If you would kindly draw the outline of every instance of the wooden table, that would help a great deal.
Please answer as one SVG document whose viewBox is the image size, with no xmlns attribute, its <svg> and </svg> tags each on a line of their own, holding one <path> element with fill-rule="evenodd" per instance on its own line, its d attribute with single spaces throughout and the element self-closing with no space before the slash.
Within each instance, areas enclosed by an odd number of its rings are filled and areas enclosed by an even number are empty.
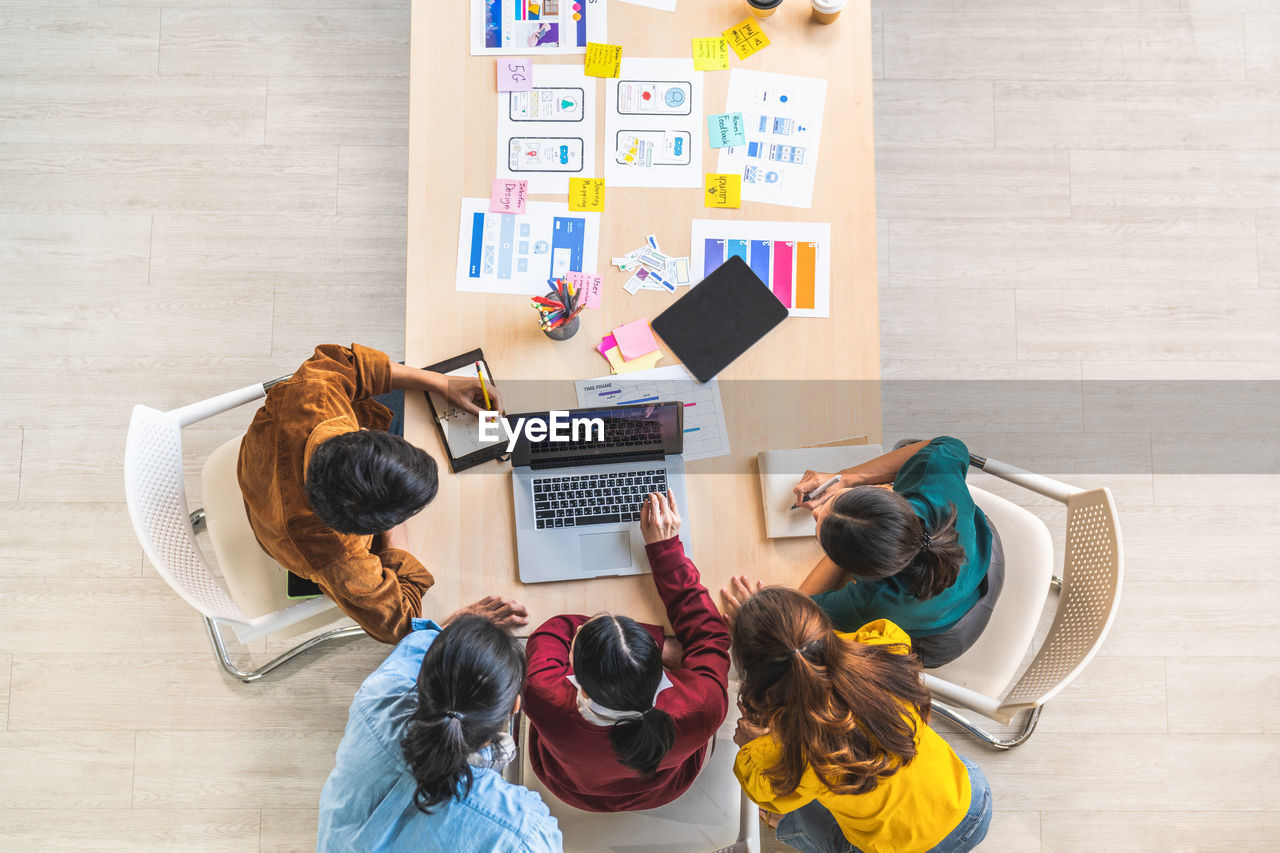
<svg viewBox="0 0 1280 853">
<path fill-rule="evenodd" d="M 831 318 L 791 318 L 719 375 L 733 454 L 687 464 L 693 555 L 712 594 L 738 572 L 794 586 L 821 554 L 812 539 L 765 539 L 754 454 L 763 449 L 800 446 L 857 434 L 880 439 L 879 357 L 869 0 L 853 0 L 835 24 L 812 24 L 807 0 L 788 0 L 763 24 L 772 44 L 743 62 L 731 55 L 731 67 L 829 78 L 816 186 L 810 210 L 747 202 L 732 212 L 705 209 L 700 189 L 607 188 L 597 271 L 606 275 L 603 308 L 584 312 L 581 331 L 570 342 L 552 343 L 538 330 L 526 297 L 454 291 L 460 197 L 487 197 L 495 174 L 496 106 L 494 58 L 468 55 L 468 1 L 414 0 L 412 10 L 406 341 L 406 363 L 423 366 L 481 345 L 503 391 L 508 412 L 576 406 L 572 380 L 609 373 L 594 345 L 617 324 L 660 313 L 674 297 L 644 290 L 631 297 L 620 288 L 627 276 L 608 263 L 655 232 L 668 254 L 687 255 L 692 218 L 821 221 L 833 225 Z M 662 609 L 648 575 L 524 586 L 517 575 L 509 466 L 495 462 L 452 475 L 424 400 L 413 398 L 406 405 L 406 436 L 441 461 L 440 494 L 411 524 L 411 545 L 438 580 L 425 599 L 424 613 L 440 617 L 491 592 L 512 596 L 529 606 L 532 628 L 556 613 L 622 612 L 644 621 L 663 622 Z M 625 57 L 689 57 L 691 38 L 716 35 L 749 15 L 738 0 L 681 0 L 674 14 L 614 1 L 609 6 L 609 42 L 623 45 Z M 730 71 L 704 72 L 704 113 L 723 112 Z M 597 174 L 603 177 L 603 117 L 597 119 Z M 579 56 L 535 57 L 537 63 L 582 63 Z M 717 154 L 704 143 L 703 170 L 715 171 Z M 598 82 L 597 111 L 603 115 L 606 87 Z M 531 196 L 532 200 L 563 201 L 553 196 Z"/>
</svg>

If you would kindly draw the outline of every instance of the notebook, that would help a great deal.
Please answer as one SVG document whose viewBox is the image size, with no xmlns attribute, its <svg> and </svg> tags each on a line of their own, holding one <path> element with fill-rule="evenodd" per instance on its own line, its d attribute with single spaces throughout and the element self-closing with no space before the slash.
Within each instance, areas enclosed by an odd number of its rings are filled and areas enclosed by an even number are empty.
<svg viewBox="0 0 1280 853">
<path fill-rule="evenodd" d="M 860 445 L 829 446 L 763 451 L 757 455 L 766 532 L 767 538 L 780 538 L 812 536 L 817 532 L 811 511 L 802 509 L 790 510 L 794 500 L 793 488 L 807 469 L 833 473 L 883 455 L 882 447 L 876 443 Z"/>
<path fill-rule="evenodd" d="M 431 392 L 425 392 L 453 473 L 505 455 L 507 442 L 502 437 L 483 444 L 479 439 L 479 421 L 476 416 L 452 406 L 445 398 Z M 486 383 L 492 388 L 493 378 L 481 349 L 477 349 L 422 369 L 440 373 L 447 377 L 475 378 L 477 374 L 476 362 L 479 362 Z"/>
<path fill-rule="evenodd" d="M 740 257 L 732 256 L 652 321 L 651 327 L 700 382 L 707 382 L 788 317 L 788 310 Z"/>
</svg>

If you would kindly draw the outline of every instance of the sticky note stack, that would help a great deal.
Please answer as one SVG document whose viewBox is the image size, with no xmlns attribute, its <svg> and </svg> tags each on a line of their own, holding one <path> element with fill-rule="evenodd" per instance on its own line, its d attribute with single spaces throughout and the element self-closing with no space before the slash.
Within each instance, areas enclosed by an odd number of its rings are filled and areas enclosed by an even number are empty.
<svg viewBox="0 0 1280 853">
<path fill-rule="evenodd" d="M 648 235 L 645 245 L 612 260 L 613 265 L 623 272 L 633 271 L 632 277 L 624 284 L 624 290 L 633 295 L 641 289 L 662 291 L 673 294 L 679 285 L 690 285 L 689 259 L 685 257 L 674 257 L 664 254 L 659 247 L 656 235 Z"/>
<path fill-rule="evenodd" d="M 608 361 L 613 375 L 654 368 L 663 355 L 652 332 L 648 320 L 642 318 L 616 328 L 600 342 L 598 350 Z"/>
</svg>

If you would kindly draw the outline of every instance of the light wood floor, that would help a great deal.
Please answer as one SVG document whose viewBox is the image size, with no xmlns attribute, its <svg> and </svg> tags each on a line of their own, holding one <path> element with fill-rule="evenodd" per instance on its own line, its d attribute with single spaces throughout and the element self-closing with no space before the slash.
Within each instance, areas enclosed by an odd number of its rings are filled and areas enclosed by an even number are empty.
<svg viewBox="0 0 1280 853">
<path fill-rule="evenodd" d="M 215 670 L 200 623 L 145 563 L 122 504 L 121 447 L 132 403 L 166 408 L 290 371 L 317 341 L 355 341 L 402 352 L 408 8 L 379 0 L 0 0 L 0 667 L 0 849 L 307 850 L 314 844 L 314 807 L 355 688 L 385 649 L 355 641 L 254 687 L 230 683 Z M 888 379 L 1280 379 L 1280 2 L 1271 0 L 885 0 L 875 14 L 877 161 L 883 362 Z M 1068 440 L 1043 433 L 1055 421 L 1085 418 L 1084 401 L 966 412 L 975 448 L 1015 448 L 1025 465 L 1060 472 L 1103 439 L 1130 463 L 1075 478 L 1112 486 L 1120 505 L 1130 570 L 1121 614 L 1108 645 L 1075 686 L 1047 708 L 1039 734 L 1017 752 L 993 755 L 957 738 L 959 749 L 982 760 L 996 792 L 989 851 L 1234 851 L 1271 849 L 1280 826 L 1280 494 L 1275 477 L 1180 475 L 1167 463 L 1190 446 L 1238 443 L 1215 422 Z M 891 387 L 886 430 L 895 438 L 938 416 Z M 244 424 L 247 411 L 209 421 L 189 436 L 192 463 Z M 1124 400 L 1089 400 L 1102 421 Z"/>
</svg>

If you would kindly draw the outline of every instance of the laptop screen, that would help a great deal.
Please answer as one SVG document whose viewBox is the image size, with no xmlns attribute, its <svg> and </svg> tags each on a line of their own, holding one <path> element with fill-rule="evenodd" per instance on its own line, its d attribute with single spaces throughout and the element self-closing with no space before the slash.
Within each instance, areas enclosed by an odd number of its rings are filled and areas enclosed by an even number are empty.
<svg viewBox="0 0 1280 853">
<path fill-rule="evenodd" d="M 513 430 L 521 417 L 525 419 L 511 457 L 513 466 L 547 467 L 660 458 L 681 453 L 683 449 L 683 406 L 676 402 L 523 414 L 505 416 L 508 423 Z M 530 434 L 542 436 L 541 440 L 531 440 Z"/>
</svg>

